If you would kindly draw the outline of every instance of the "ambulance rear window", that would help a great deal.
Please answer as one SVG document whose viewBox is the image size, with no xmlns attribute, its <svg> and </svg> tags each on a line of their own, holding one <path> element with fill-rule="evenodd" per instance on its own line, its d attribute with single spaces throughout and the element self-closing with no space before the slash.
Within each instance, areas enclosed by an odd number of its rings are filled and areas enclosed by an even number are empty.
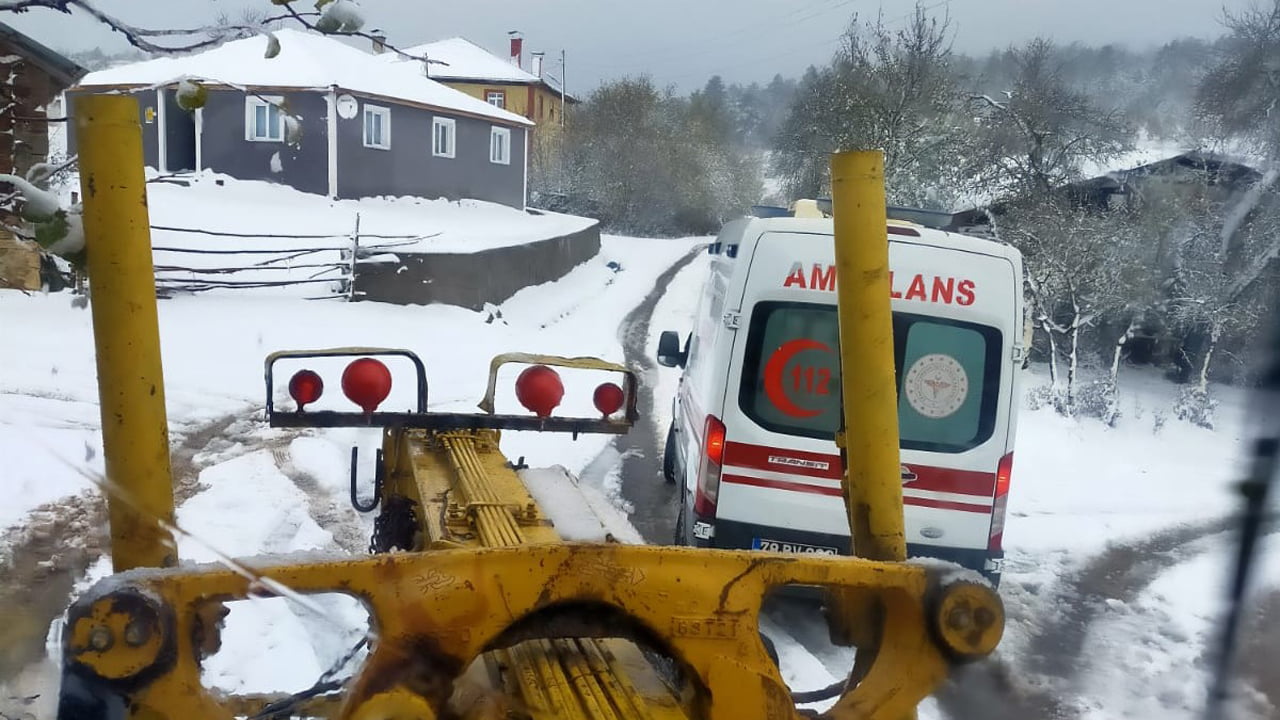
<svg viewBox="0 0 1280 720">
<path fill-rule="evenodd" d="M 914 314 L 894 313 L 895 364 L 901 444 L 903 448 L 952 453 L 961 452 L 985 442 L 993 434 L 1000 383 L 1002 334 L 994 327 Z M 837 314 L 833 305 L 765 301 L 756 305 L 750 322 L 739 401 L 744 413 L 763 428 L 775 432 L 817 438 L 832 438 L 840 423 L 840 386 Z"/>
</svg>

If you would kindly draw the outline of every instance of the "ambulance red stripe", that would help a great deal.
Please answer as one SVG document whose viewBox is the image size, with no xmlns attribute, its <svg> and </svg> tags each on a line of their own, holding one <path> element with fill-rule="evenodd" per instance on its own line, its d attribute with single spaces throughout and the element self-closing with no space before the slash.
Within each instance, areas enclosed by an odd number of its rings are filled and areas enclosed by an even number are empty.
<svg viewBox="0 0 1280 720">
<path fill-rule="evenodd" d="M 721 477 L 722 482 L 775 489 L 810 493 L 837 497 L 841 497 L 841 489 L 837 487 L 832 487 L 813 485 L 802 483 L 738 475 L 725 474 Z"/>
<path fill-rule="evenodd" d="M 986 515 L 990 515 L 993 507 L 946 501 L 914 497 L 904 497 L 903 500 L 904 505 L 911 505 L 939 509 L 978 513 Z"/>
<path fill-rule="evenodd" d="M 821 486 L 773 479 L 731 474 L 724 474 L 721 481 L 727 483 L 836 497 L 841 497 L 841 489 L 837 487 Z M 990 515 L 992 508 L 988 506 L 924 498 L 905 496 L 903 500 L 904 505 L 910 505 L 948 510 L 978 513 Z"/>
<path fill-rule="evenodd" d="M 841 479 L 843 472 L 838 455 L 811 452 L 730 441 L 726 443 L 725 466 L 785 473 L 798 476 L 835 480 Z M 979 496 L 990 499 L 995 493 L 995 473 L 963 470 L 908 464 L 903 464 L 917 477 L 903 484 L 911 489 Z"/>
<path fill-rule="evenodd" d="M 726 443 L 725 454 L 725 465 L 793 474 L 811 477 L 839 480 L 842 476 L 839 456 L 757 445 L 730 441 Z"/>
</svg>

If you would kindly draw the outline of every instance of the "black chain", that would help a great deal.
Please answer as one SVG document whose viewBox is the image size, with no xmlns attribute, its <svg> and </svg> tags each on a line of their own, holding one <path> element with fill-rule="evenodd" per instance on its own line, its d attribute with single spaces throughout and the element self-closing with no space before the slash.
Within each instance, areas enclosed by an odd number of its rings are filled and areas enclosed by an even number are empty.
<svg viewBox="0 0 1280 720">
<path fill-rule="evenodd" d="M 382 500 L 382 510 L 375 520 L 374 527 L 369 548 L 370 553 L 386 553 L 394 549 L 413 550 L 414 536 L 418 529 L 418 518 L 415 501 L 403 495 L 391 495 Z"/>
<path fill-rule="evenodd" d="M 323 674 L 312 687 L 267 705 L 257 714 L 252 716 L 247 720 L 274 720 L 289 716 L 294 709 L 303 702 L 314 697 L 342 689 L 348 679 L 337 679 L 338 673 L 368 644 L 368 635 L 366 635 Z"/>
</svg>

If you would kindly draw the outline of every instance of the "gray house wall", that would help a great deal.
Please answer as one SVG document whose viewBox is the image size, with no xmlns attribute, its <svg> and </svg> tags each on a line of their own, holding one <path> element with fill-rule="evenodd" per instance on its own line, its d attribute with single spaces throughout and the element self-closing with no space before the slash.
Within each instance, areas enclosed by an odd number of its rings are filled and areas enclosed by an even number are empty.
<svg viewBox="0 0 1280 720">
<path fill-rule="evenodd" d="M 451 199 L 470 198 L 495 202 L 519 208 L 524 208 L 525 128 L 511 127 L 511 161 L 509 165 L 490 163 L 489 156 L 491 122 L 378 101 L 367 101 L 374 106 L 390 108 L 390 150 L 363 147 L 363 128 L 364 98 L 360 98 L 360 110 L 353 119 L 338 119 L 338 195 L 344 199 L 383 195 L 410 195 L 431 198 L 443 197 Z M 436 157 L 432 153 L 432 117 L 437 116 L 454 118 L 456 123 L 455 158 Z"/>
<path fill-rule="evenodd" d="M 288 92 L 262 91 L 261 95 L 283 97 L 290 114 L 301 119 L 301 135 L 297 148 L 282 142 L 246 141 L 246 97 L 243 92 L 232 90 L 211 90 L 202 113 L 202 167 L 241 179 L 270 181 L 285 184 L 306 192 L 328 195 L 327 103 L 325 94 L 316 92 Z M 271 171 L 271 157 L 279 152 L 282 170 L 279 174 Z"/>
<path fill-rule="evenodd" d="M 353 119 L 338 118 L 338 198 L 356 198 L 382 195 L 456 199 L 471 198 L 523 208 L 525 201 L 525 127 L 511 127 L 510 165 L 489 162 L 491 121 L 377 101 L 373 105 L 390 108 L 390 150 L 363 147 L 363 98 L 359 98 L 360 108 Z M 195 170 L 195 142 L 200 142 L 201 167 L 244 180 L 259 180 L 285 184 L 307 193 L 329 194 L 327 92 L 262 90 L 261 95 L 283 97 L 291 114 L 301 118 L 301 138 L 296 148 L 283 142 L 246 141 L 245 93 L 237 90 L 210 89 L 202 113 L 201 132 L 196 136 L 194 116 L 178 107 L 172 89 L 165 93 L 167 171 Z M 155 90 L 136 92 L 143 131 L 145 165 L 159 170 L 158 134 L 160 125 Z M 432 153 L 432 117 L 452 117 L 456 122 L 455 158 L 436 157 Z M 68 148 L 75 152 L 75 123 L 69 123 Z M 271 159 L 279 152 L 282 172 L 272 172 Z M 150 107 L 157 111 L 155 122 L 145 122 L 145 110 Z M 67 93 L 74 113 L 74 98 L 87 92 L 82 90 Z"/>
<path fill-rule="evenodd" d="M 158 168 L 158 129 L 159 125 L 158 112 L 156 105 L 156 95 L 154 90 L 148 90 L 135 94 L 139 101 L 139 121 L 142 126 L 144 162 L 147 167 Z M 76 99 L 81 96 L 93 93 L 82 91 L 70 91 L 66 92 L 67 104 L 67 138 L 68 154 L 72 155 L 78 153 L 76 125 L 74 118 Z M 146 121 L 145 112 L 148 107 L 155 109 L 157 113 L 155 121 L 149 125 Z"/>
</svg>

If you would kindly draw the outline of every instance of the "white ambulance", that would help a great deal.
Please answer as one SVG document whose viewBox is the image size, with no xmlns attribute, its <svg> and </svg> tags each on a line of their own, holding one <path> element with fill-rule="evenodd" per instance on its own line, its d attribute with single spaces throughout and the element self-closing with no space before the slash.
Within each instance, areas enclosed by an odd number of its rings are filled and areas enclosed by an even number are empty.
<svg viewBox="0 0 1280 720">
<path fill-rule="evenodd" d="M 850 533 L 840 490 L 842 468 L 833 436 L 840 423 L 840 386 L 832 220 L 828 218 L 752 217 L 728 223 L 708 250 L 715 258 L 690 333 L 663 332 L 658 351 L 660 364 L 683 369 L 663 461 L 668 480 L 682 485 L 675 542 L 706 547 L 847 555 Z M 998 583 L 1003 558 L 1002 541 L 1006 498 L 1010 488 L 1023 334 L 1022 259 L 1010 246 L 892 220 L 888 227 L 905 521 L 909 557 L 935 557 L 973 568 Z"/>
</svg>

